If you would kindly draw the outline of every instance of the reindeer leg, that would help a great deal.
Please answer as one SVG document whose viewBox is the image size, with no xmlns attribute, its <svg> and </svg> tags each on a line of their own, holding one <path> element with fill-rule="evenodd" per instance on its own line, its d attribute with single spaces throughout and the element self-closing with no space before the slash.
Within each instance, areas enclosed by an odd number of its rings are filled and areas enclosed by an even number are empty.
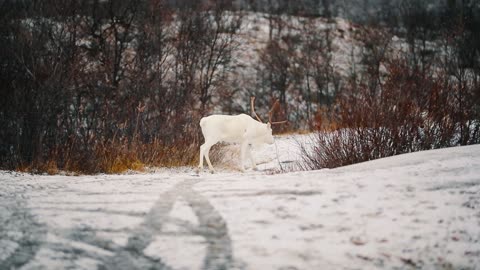
<svg viewBox="0 0 480 270">
<path fill-rule="evenodd" d="M 212 173 L 216 172 L 215 171 L 213 167 L 209 158 L 209 152 L 212 146 L 211 144 L 208 144 L 206 150 L 205 157 L 208 165 L 211 172 Z"/>
<path fill-rule="evenodd" d="M 247 151 L 248 149 L 247 153 L 252 164 L 252 168 L 253 170 L 257 170 L 256 163 L 253 156 L 251 151 L 252 147 L 253 146 L 249 145 Z"/>
<path fill-rule="evenodd" d="M 244 162 L 245 156 L 247 150 L 248 144 L 248 142 L 244 141 L 246 142 L 242 142 L 241 146 L 240 163 L 240 168 L 242 172 L 245 172 Z"/>
<path fill-rule="evenodd" d="M 205 147 L 205 143 L 200 146 L 200 151 L 199 164 L 197 169 L 197 173 L 199 173 L 203 168 L 203 163 Z"/>
</svg>

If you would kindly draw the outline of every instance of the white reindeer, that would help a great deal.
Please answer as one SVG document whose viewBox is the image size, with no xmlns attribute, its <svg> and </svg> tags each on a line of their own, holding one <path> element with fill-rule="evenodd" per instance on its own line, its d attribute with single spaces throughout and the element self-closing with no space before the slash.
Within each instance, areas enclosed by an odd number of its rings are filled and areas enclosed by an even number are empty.
<svg viewBox="0 0 480 270">
<path fill-rule="evenodd" d="M 239 143 L 241 151 L 240 158 L 240 168 L 244 173 L 245 169 L 244 164 L 245 154 L 247 154 L 252 163 L 252 168 L 256 171 L 256 164 L 251 152 L 250 145 L 273 144 L 274 142 L 271 125 L 283 123 L 287 121 L 275 122 L 271 121 L 274 110 L 278 105 L 277 100 L 269 113 L 269 123 L 263 123 L 259 116 L 255 113 L 254 106 L 255 97 L 251 97 L 251 110 L 258 120 L 258 122 L 248 115 L 244 114 L 234 115 L 212 115 L 204 117 L 200 121 L 200 125 L 205 141 L 200 147 L 200 160 L 197 172 L 203 169 L 203 159 L 205 158 L 211 172 L 214 173 L 215 171 L 209 159 L 209 152 L 212 146 L 219 142 L 235 143 Z"/>
</svg>

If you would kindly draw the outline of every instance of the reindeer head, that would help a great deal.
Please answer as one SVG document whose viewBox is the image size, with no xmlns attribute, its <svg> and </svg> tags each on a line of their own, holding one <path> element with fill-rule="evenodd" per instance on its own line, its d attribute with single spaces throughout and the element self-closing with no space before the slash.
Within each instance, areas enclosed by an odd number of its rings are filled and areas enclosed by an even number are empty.
<svg viewBox="0 0 480 270">
<path fill-rule="evenodd" d="M 286 120 L 277 122 L 272 122 L 273 115 L 275 111 L 280 105 L 278 100 L 276 100 L 274 104 L 268 113 L 269 119 L 267 123 L 264 123 L 258 115 L 256 114 L 254 105 L 255 99 L 255 97 L 251 97 L 251 111 L 252 113 L 262 125 L 262 129 L 266 130 L 257 134 L 264 134 L 261 138 L 257 138 L 258 142 L 272 144 L 274 143 L 272 132 L 272 125 L 280 124 L 288 122 Z"/>
<path fill-rule="evenodd" d="M 272 125 L 282 124 L 287 122 L 287 120 L 286 120 L 275 122 L 272 121 L 273 115 L 276 109 L 277 109 L 281 106 L 277 98 L 274 103 L 268 114 L 268 120 L 267 124 L 270 129 Z M 259 122 L 264 123 L 258 115 L 256 114 L 254 105 L 255 99 L 255 98 L 253 95 L 251 98 L 251 111 L 254 116 L 255 114 L 255 116 Z"/>
</svg>

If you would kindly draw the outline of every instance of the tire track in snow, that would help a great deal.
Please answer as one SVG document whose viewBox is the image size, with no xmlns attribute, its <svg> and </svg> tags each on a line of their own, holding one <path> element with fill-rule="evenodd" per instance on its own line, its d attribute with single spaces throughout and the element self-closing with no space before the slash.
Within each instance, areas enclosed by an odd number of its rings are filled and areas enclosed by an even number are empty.
<svg viewBox="0 0 480 270">
<path fill-rule="evenodd" d="M 0 269 L 18 269 L 34 261 L 37 254 L 42 248 L 63 254 L 71 259 L 90 258 L 97 261 L 98 269 L 175 269 L 158 256 L 153 257 L 145 254 L 147 247 L 154 242 L 156 237 L 161 235 L 176 236 L 200 236 L 204 238 L 206 254 L 202 262 L 202 269 L 241 269 L 238 263 L 234 264 L 231 240 L 225 220 L 205 197 L 194 190 L 193 186 L 203 179 L 188 179 L 180 182 L 173 187 L 160 195 L 155 203 L 144 216 L 142 223 L 132 230 L 125 231 L 129 236 L 126 245 L 119 245 L 98 235 L 97 228 L 86 226 L 75 227 L 64 230 L 48 227 L 39 223 L 32 212 L 35 208 L 56 211 L 60 210 L 76 212 L 83 209 L 64 209 L 51 202 L 49 207 L 35 206 L 29 205 L 24 187 L 14 191 L 7 188 L 7 192 L 0 194 L 0 221 L 2 225 L 0 229 Z M 198 226 L 188 222 L 178 223 L 185 231 L 180 233 L 163 232 L 164 224 L 172 221 L 170 215 L 174 205 L 180 198 L 190 206 L 198 220 Z M 93 209 L 86 212 L 98 212 L 107 215 L 115 214 L 105 209 Z M 49 187 L 31 186 L 26 189 L 49 189 Z M 129 214 L 122 211 L 113 211 L 117 214 Z M 52 241 L 52 237 L 61 242 Z M 181 252 L 180 249 L 172 252 Z"/>
<path fill-rule="evenodd" d="M 148 213 L 141 224 L 136 228 L 128 239 L 126 246 L 121 248 L 99 268 L 102 269 L 173 269 L 159 258 L 152 258 L 145 255 L 144 251 L 154 240 L 155 236 L 163 234 L 162 229 L 164 224 L 168 219 L 169 214 L 175 202 L 181 198 L 187 202 L 199 220 L 199 227 L 189 228 L 191 234 L 204 237 L 207 247 L 202 269 L 230 269 L 234 266 L 231 240 L 228 232 L 228 228 L 225 221 L 208 200 L 193 189 L 193 185 L 197 184 L 201 180 L 184 180 L 165 193 L 163 193 Z"/>
<path fill-rule="evenodd" d="M 0 230 L 0 269 L 17 269 L 27 264 L 33 259 L 40 248 L 46 233 L 46 228 L 37 222 L 31 212 L 26 206 L 26 202 L 20 194 L 15 196 L 0 199 L 1 210 L 0 223 L 1 225 Z"/>
</svg>

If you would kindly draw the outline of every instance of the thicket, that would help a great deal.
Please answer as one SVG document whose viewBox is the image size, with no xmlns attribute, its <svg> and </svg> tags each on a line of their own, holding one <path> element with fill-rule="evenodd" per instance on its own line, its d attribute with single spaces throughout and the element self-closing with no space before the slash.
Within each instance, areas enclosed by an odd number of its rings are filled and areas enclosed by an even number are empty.
<svg viewBox="0 0 480 270">
<path fill-rule="evenodd" d="M 223 86 L 234 46 L 233 36 L 241 24 L 236 14 L 225 15 L 227 8 L 222 1 L 178 3 L 174 5 L 162 0 L 140 1 L 111 0 L 107 1 L 86 1 L 74 0 L 64 1 L 48 0 L 44 1 L 0 1 L 0 20 L 0 168 L 54 172 L 58 169 L 81 172 L 119 172 L 130 168 L 138 169 L 146 165 L 183 165 L 195 162 L 199 136 L 197 124 L 201 116 L 209 110 L 213 93 Z"/>
</svg>

